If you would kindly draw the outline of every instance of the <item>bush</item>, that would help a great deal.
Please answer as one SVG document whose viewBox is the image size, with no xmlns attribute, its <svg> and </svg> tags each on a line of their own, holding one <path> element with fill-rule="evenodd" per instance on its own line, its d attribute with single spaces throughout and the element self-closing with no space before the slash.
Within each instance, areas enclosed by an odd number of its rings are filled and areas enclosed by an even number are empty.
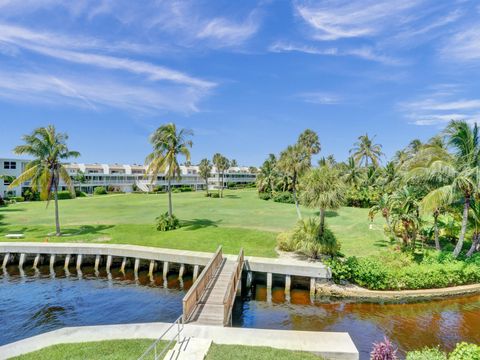
<svg viewBox="0 0 480 360">
<path fill-rule="evenodd" d="M 397 351 L 394 347 L 392 343 L 385 337 L 383 342 L 375 343 L 373 345 L 373 349 L 370 355 L 370 359 L 373 360 L 397 360 Z"/>
<path fill-rule="evenodd" d="M 72 199 L 73 197 L 70 191 L 66 190 L 64 191 L 59 191 L 57 195 L 59 200 L 63 200 Z"/>
<path fill-rule="evenodd" d="M 30 188 L 26 188 L 23 192 L 22 196 L 23 196 L 26 201 L 40 201 L 40 193 L 37 191 L 32 191 L 32 189 Z"/>
<path fill-rule="evenodd" d="M 87 194 L 86 193 L 81 191 L 77 189 L 76 188 L 75 193 L 76 197 L 87 197 Z"/>
<path fill-rule="evenodd" d="M 337 241 L 333 233 L 326 226 L 322 236 L 319 235 L 319 220 L 315 218 L 310 218 L 308 219 L 299 221 L 292 235 L 294 241 L 297 245 L 297 250 L 314 259 L 318 259 L 320 254 L 335 256 L 340 249 L 340 245 Z"/>
<path fill-rule="evenodd" d="M 277 245 L 279 250 L 288 252 L 292 252 L 297 250 L 297 244 L 291 233 L 287 232 L 283 232 L 285 233 L 280 233 L 277 237 Z"/>
<path fill-rule="evenodd" d="M 180 223 L 178 219 L 175 215 L 169 216 L 168 212 L 163 214 L 156 218 L 156 227 L 158 231 L 167 231 L 174 230 L 180 227 Z"/>
<path fill-rule="evenodd" d="M 106 191 L 105 187 L 99 186 L 101 187 L 96 187 L 94 190 L 94 195 L 106 195 L 107 193 L 107 189 Z"/>
<path fill-rule="evenodd" d="M 259 191 L 258 196 L 261 200 L 270 200 L 272 197 L 273 196 L 269 193 L 265 192 L 260 192 Z"/>
<path fill-rule="evenodd" d="M 465 342 L 458 344 L 454 350 L 450 355 L 448 360 L 480 360 L 480 347 L 479 345 L 464 343 Z"/>
<path fill-rule="evenodd" d="M 24 202 L 25 200 L 25 198 L 21 196 L 14 196 L 16 197 L 12 197 L 11 200 L 13 200 L 15 202 Z"/>
<path fill-rule="evenodd" d="M 212 192 L 214 193 L 210 193 L 210 197 L 213 198 L 220 198 L 220 194 L 217 192 Z"/>
<path fill-rule="evenodd" d="M 443 352 L 436 348 L 427 348 L 417 351 L 408 352 L 405 360 L 447 360 L 447 355 Z"/>
<path fill-rule="evenodd" d="M 273 201 L 276 202 L 290 204 L 294 204 L 294 201 L 293 194 L 289 192 L 278 192 L 273 195 Z"/>
</svg>

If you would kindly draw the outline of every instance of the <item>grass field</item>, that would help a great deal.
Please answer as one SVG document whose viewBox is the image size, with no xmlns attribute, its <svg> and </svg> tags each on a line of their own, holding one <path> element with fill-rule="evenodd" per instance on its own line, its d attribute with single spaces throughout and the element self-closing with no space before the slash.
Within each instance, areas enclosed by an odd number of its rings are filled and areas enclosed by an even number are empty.
<svg viewBox="0 0 480 360">
<path fill-rule="evenodd" d="M 61 360 L 65 359 L 74 360 L 82 360 L 86 359 L 93 360 L 135 360 L 152 344 L 152 340 L 144 339 L 146 340 L 122 340 L 68 344 L 57 345 L 48 347 L 41 350 L 13 358 L 12 360 Z M 240 359 L 263 360 L 320 360 L 320 358 L 310 353 L 296 352 L 265 347 L 257 347 L 225 345 L 220 345 L 212 344 L 205 360 L 223 360 Z M 164 348 L 159 344 L 159 349 Z M 162 345 L 166 346 L 166 342 Z"/>
<path fill-rule="evenodd" d="M 173 194 L 174 212 L 184 225 L 181 229 L 168 232 L 158 232 L 154 226 L 155 218 L 167 209 L 167 196 L 163 194 L 154 195 L 140 194 L 123 194 L 99 196 L 59 201 L 62 231 L 66 235 L 59 238 L 50 235 L 54 230 L 54 208 L 52 202 L 47 209 L 45 202 L 19 203 L 0 208 L 0 235 L 4 240 L 4 235 L 10 233 L 25 233 L 24 241 L 37 241 L 86 242 L 131 244 L 200 251 L 214 251 L 221 243 L 225 253 L 237 253 L 240 247 L 244 247 L 247 255 L 275 257 L 276 235 L 280 232 L 291 229 L 297 221 L 294 205 L 277 203 L 258 199 L 255 190 L 226 191 L 223 199 L 206 198 L 203 192 L 181 193 Z M 387 246 L 382 228 L 383 220 L 377 219 L 373 230 L 369 230 L 368 209 L 343 208 L 335 212 L 329 212 L 327 222 L 342 244 L 342 251 L 347 255 L 365 256 L 377 252 L 383 247 Z M 314 210 L 302 209 L 304 216 L 317 215 Z"/>
</svg>

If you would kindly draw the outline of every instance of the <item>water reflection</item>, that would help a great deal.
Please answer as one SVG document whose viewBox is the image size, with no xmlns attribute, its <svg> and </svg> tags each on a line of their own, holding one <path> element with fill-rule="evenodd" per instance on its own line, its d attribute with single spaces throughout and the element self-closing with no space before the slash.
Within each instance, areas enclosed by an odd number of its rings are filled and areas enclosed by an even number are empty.
<svg viewBox="0 0 480 360">
<path fill-rule="evenodd" d="M 265 303 L 266 295 L 265 286 L 256 284 L 253 301 L 238 301 L 234 311 L 234 326 L 254 328 L 285 329 L 319 331 L 330 331 L 349 332 L 361 354 L 361 359 L 368 359 L 372 343 L 383 339 L 384 334 L 395 342 L 402 354 L 408 350 L 440 345 L 444 349 L 451 349 L 460 341 L 480 343 L 480 296 L 470 296 L 458 298 L 450 298 L 445 300 L 410 304 L 384 304 L 336 302 L 311 305 L 309 291 L 298 289 L 291 290 L 291 303 L 285 302 L 284 288 L 272 288 L 272 304 Z"/>
<path fill-rule="evenodd" d="M 82 267 L 81 271 L 76 271 L 71 265 L 67 274 L 62 265 L 51 269 L 48 265 L 37 268 L 26 268 L 22 271 L 16 266 L 11 266 L 0 274 L 0 323 L 2 327 L 0 334 L 0 345 L 62 327 L 72 326 L 153 322 L 173 322 L 182 313 L 182 298 L 192 283 L 191 275 L 184 277 L 182 287 L 177 274 L 171 273 L 164 282 L 161 273 L 155 273 L 152 282 L 146 271 L 139 271 L 137 280 L 132 271 L 126 270 L 125 274 L 113 268 L 110 273 L 100 270 L 97 276 L 93 267 Z"/>
</svg>

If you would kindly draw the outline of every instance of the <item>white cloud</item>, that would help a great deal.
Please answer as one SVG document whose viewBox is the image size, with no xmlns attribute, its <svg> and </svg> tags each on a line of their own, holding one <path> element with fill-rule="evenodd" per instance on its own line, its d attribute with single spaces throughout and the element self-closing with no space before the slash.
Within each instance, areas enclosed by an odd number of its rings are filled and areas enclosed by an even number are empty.
<svg viewBox="0 0 480 360">
<path fill-rule="evenodd" d="M 220 42 L 224 46 L 228 46 L 241 44 L 254 35 L 258 31 L 259 23 L 253 20 L 253 17 L 249 17 L 245 22 L 237 23 L 232 22 L 224 18 L 216 18 L 207 22 L 203 28 L 198 32 L 197 37 L 201 39 L 212 39 Z"/>
<path fill-rule="evenodd" d="M 476 25 L 474 26 L 470 26 L 459 31 L 453 35 L 446 41 L 445 45 L 441 48 L 440 53 L 444 59 L 449 60 L 471 61 L 480 60 L 480 25 Z"/>
<path fill-rule="evenodd" d="M 400 65 L 404 63 L 397 59 L 377 53 L 370 47 L 350 48 L 340 49 L 336 47 L 324 47 L 324 48 L 315 46 L 289 43 L 279 41 L 274 43 L 269 47 L 269 51 L 278 53 L 285 52 L 300 52 L 314 55 L 331 56 L 352 56 L 368 60 L 391 65 Z"/>
<path fill-rule="evenodd" d="M 150 87 L 136 85 L 114 80 L 101 78 L 93 79 L 83 76 L 61 76 L 44 73 L 37 73 L 2 71 L 0 75 L 0 98 L 27 103 L 39 103 L 55 105 L 67 105 L 87 108 L 96 110 L 103 107 L 117 108 L 132 111 L 145 113 L 163 111 L 172 111 L 186 113 L 198 111 L 197 104 L 206 94 L 198 89 L 178 86 Z"/>
<path fill-rule="evenodd" d="M 333 105 L 341 103 L 342 99 L 341 97 L 335 94 L 324 92 L 305 92 L 298 94 L 295 96 L 305 102 L 314 104 L 325 105 Z"/>
<path fill-rule="evenodd" d="M 440 86 L 432 87 L 429 92 L 419 96 L 417 99 L 399 104 L 399 108 L 411 122 L 417 125 L 439 125 L 447 123 L 452 120 L 464 120 L 470 122 L 480 121 L 480 99 L 471 99 L 459 98 L 461 91 L 459 85 L 452 85 L 444 84 Z"/>
</svg>

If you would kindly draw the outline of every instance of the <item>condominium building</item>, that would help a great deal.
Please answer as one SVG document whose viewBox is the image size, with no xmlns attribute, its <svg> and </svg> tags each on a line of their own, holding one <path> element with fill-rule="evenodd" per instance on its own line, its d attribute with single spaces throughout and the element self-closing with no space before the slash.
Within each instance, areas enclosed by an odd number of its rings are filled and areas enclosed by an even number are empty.
<svg viewBox="0 0 480 360">
<path fill-rule="evenodd" d="M 160 174 L 153 180 L 151 175 L 147 173 L 147 167 L 142 165 L 104 164 L 92 164 L 70 163 L 65 166 L 73 181 L 75 187 L 89 193 L 93 192 L 94 188 L 101 186 L 124 192 L 131 192 L 135 190 L 146 192 L 158 189 L 167 190 L 167 181 L 164 174 Z M 252 173 L 248 167 L 232 167 L 225 172 L 223 184 L 220 175 L 214 166 L 207 184 L 210 189 L 217 189 L 222 186 L 226 187 L 229 183 L 244 184 L 255 182 L 256 174 Z M 172 187 L 189 186 L 196 190 L 206 188 L 205 180 L 199 176 L 199 166 L 181 166 L 181 179 L 172 179 L 171 183 Z M 0 158 L 0 175 L 5 175 L 17 178 L 24 170 L 29 161 L 24 159 L 18 159 Z M 5 177 L 0 182 L 0 193 L 4 196 L 21 196 L 24 189 L 31 187 L 28 182 L 9 190 L 10 179 Z M 66 189 L 65 184 L 61 181 L 60 188 Z"/>
</svg>

